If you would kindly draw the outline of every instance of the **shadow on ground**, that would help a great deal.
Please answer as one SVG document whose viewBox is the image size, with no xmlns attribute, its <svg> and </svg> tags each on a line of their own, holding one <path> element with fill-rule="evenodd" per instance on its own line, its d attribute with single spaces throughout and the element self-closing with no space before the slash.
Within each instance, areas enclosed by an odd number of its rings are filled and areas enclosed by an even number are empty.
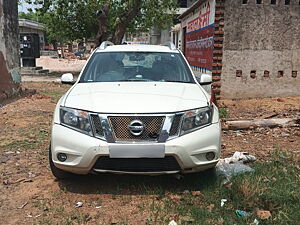
<svg viewBox="0 0 300 225">
<path fill-rule="evenodd" d="M 220 183 L 218 178 L 213 171 L 203 171 L 205 172 L 184 175 L 180 180 L 171 175 L 150 176 L 134 175 L 127 175 L 105 174 L 94 175 L 76 176 L 71 179 L 58 181 L 60 189 L 68 192 L 84 194 L 97 194 L 136 195 L 144 195 L 163 194 L 166 192 L 181 192 L 188 189 L 189 191 L 206 189 L 212 187 L 218 186 Z"/>
</svg>

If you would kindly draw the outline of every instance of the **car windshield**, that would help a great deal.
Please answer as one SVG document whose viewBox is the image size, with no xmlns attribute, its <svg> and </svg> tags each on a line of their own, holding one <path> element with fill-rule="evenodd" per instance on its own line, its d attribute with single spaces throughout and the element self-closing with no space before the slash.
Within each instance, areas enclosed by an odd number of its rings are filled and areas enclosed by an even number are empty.
<svg viewBox="0 0 300 225">
<path fill-rule="evenodd" d="M 142 52 L 106 52 L 102 53 L 95 53 L 89 61 L 80 79 L 80 82 L 131 82 L 140 81 L 171 82 L 194 83 L 195 82 L 189 69 L 181 54 L 177 53 Z"/>
</svg>

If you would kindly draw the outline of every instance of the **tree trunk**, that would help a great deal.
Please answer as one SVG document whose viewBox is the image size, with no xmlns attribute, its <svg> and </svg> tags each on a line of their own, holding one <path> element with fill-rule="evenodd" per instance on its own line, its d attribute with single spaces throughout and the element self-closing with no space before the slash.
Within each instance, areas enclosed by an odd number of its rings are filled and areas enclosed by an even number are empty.
<svg viewBox="0 0 300 225">
<path fill-rule="evenodd" d="M 96 46 L 98 46 L 104 41 L 108 40 L 109 35 L 108 32 L 108 26 L 109 8 L 109 3 L 105 3 L 103 6 L 103 8 L 99 11 L 98 16 L 98 31 L 96 37 Z"/>
<path fill-rule="evenodd" d="M 126 30 L 127 24 L 121 23 L 123 24 L 118 25 L 116 30 L 112 39 L 112 42 L 115 44 L 121 44 L 122 42 L 122 40 L 126 32 Z"/>
<path fill-rule="evenodd" d="M 133 4 L 129 6 L 129 8 L 124 11 L 119 17 L 120 21 L 120 23 L 116 26 L 115 31 L 112 38 L 112 42 L 116 44 L 121 44 L 123 38 L 126 32 L 128 25 L 139 13 L 141 9 L 142 5 L 142 1 L 138 0 L 135 0 Z"/>
<path fill-rule="evenodd" d="M 64 43 L 60 42 L 61 54 L 61 58 L 64 58 L 65 57 L 64 52 L 63 44 Z"/>
</svg>

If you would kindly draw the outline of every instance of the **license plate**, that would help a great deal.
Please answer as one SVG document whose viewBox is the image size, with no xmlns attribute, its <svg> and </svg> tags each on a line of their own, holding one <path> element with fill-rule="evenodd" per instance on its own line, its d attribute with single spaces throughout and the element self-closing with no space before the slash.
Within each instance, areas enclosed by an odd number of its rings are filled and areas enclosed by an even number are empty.
<svg viewBox="0 0 300 225">
<path fill-rule="evenodd" d="M 110 145 L 109 148 L 109 154 L 110 158 L 164 158 L 165 156 L 165 145 L 159 144 L 150 145 L 136 144 L 116 144 L 114 145 Z"/>
</svg>

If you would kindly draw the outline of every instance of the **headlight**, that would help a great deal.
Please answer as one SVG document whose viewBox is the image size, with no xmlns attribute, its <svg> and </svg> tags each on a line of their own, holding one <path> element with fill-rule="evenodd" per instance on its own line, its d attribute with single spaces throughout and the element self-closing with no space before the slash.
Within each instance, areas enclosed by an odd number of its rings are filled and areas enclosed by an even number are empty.
<svg viewBox="0 0 300 225">
<path fill-rule="evenodd" d="M 60 109 L 60 120 L 62 124 L 67 126 L 80 132 L 93 136 L 89 115 L 87 112 L 80 110 L 78 110 L 62 107 Z"/>
<path fill-rule="evenodd" d="M 205 108 L 201 108 L 194 110 L 192 110 L 185 112 L 183 119 L 181 130 L 181 134 L 184 134 L 200 128 L 202 127 L 210 124 L 212 120 L 213 110 L 213 108 L 211 107 L 203 107 Z"/>
</svg>

